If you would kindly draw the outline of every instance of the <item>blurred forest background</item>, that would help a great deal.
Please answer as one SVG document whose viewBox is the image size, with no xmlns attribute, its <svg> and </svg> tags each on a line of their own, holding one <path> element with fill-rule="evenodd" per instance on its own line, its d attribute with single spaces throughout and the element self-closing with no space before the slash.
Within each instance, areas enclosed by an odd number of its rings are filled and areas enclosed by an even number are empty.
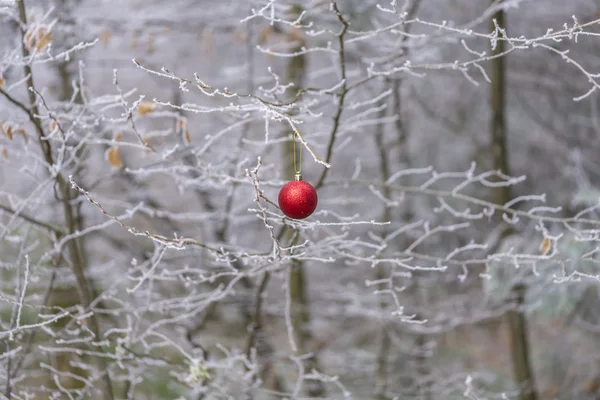
<svg viewBox="0 0 600 400">
<path fill-rule="evenodd" d="M 6 399 L 447 399 L 600 399 L 599 201 L 600 197 L 600 1 L 589 0 L 0 0 L 0 393 Z M 320 204 L 312 217 L 299 221 L 286 218 L 277 207 L 278 189 L 294 177 L 292 135 L 303 152 L 302 177 L 317 189 Z"/>
</svg>

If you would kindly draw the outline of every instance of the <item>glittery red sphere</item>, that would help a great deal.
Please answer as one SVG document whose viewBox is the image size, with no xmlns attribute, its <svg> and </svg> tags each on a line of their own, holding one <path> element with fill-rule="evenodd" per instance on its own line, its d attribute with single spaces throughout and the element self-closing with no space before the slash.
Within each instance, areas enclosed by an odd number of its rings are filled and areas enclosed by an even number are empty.
<svg viewBox="0 0 600 400">
<path fill-rule="evenodd" d="M 281 189 L 278 198 L 279 205 L 283 213 L 290 218 L 299 219 L 305 218 L 311 215 L 317 207 L 318 199 L 316 191 L 310 183 L 302 180 L 297 180 L 286 183 Z"/>
</svg>

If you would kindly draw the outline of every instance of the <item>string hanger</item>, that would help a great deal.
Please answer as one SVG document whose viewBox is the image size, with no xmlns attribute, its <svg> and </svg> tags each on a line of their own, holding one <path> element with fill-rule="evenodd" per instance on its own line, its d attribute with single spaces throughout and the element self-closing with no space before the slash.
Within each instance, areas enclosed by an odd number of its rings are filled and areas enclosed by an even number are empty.
<svg viewBox="0 0 600 400">
<path fill-rule="evenodd" d="M 302 180 L 302 158 L 303 146 L 297 146 L 296 139 L 297 134 L 294 130 L 292 133 L 293 151 L 293 164 L 295 179 L 296 181 Z M 299 147 L 299 149 L 296 148 Z"/>
</svg>

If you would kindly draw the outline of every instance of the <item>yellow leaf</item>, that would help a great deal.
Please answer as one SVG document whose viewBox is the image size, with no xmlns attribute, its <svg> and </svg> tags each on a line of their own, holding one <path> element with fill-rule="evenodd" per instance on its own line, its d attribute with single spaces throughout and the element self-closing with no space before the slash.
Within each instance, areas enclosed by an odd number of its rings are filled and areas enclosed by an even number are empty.
<svg viewBox="0 0 600 400">
<path fill-rule="evenodd" d="M 141 101 L 139 105 L 137 111 L 138 114 L 142 116 L 148 114 L 153 111 L 154 107 L 154 103 L 153 103 L 149 101 Z"/>
<path fill-rule="evenodd" d="M 37 51 L 41 51 L 48 46 L 51 41 L 51 32 L 47 28 L 42 26 L 40 27 L 31 26 L 24 36 L 24 42 L 28 50 L 31 51 L 35 49 Z"/>
<path fill-rule="evenodd" d="M 549 253 L 551 246 L 551 239 L 545 237 L 541 244 L 539 249 L 542 254 L 546 255 Z"/>
<path fill-rule="evenodd" d="M 42 51 L 43 49 L 47 47 L 51 40 L 51 32 L 47 30 L 44 28 L 40 28 L 37 33 L 36 40 L 36 48 L 38 51 Z"/>
<path fill-rule="evenodd" d="M 120 151 L 118 147 L 112 147 L 107 150 L 106 155 L 107 160 L 110 165 L 116 168 L 123 168 L 123 165 L 122 160 L 120 155 Z"/>
</svg>

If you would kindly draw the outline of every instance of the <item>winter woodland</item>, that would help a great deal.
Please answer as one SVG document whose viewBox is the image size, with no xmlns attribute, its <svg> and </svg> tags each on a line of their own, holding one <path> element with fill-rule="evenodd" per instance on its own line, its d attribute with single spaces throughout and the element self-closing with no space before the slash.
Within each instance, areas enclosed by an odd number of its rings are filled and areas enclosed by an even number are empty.
<svg viewBox="0 0 600 400">
<path fill-rule="evenodd" d="M 10 399 L 241 399 L 489 400 L 600 399 L 600 96 L 600 2 L 587 0 L 0 0 L 0 397 Z M 298 172 L 316 189 L 319 199 L 315 213 L 304 219 L 288 218 L 278 206 L 278 190 Z"/>
</svg>

